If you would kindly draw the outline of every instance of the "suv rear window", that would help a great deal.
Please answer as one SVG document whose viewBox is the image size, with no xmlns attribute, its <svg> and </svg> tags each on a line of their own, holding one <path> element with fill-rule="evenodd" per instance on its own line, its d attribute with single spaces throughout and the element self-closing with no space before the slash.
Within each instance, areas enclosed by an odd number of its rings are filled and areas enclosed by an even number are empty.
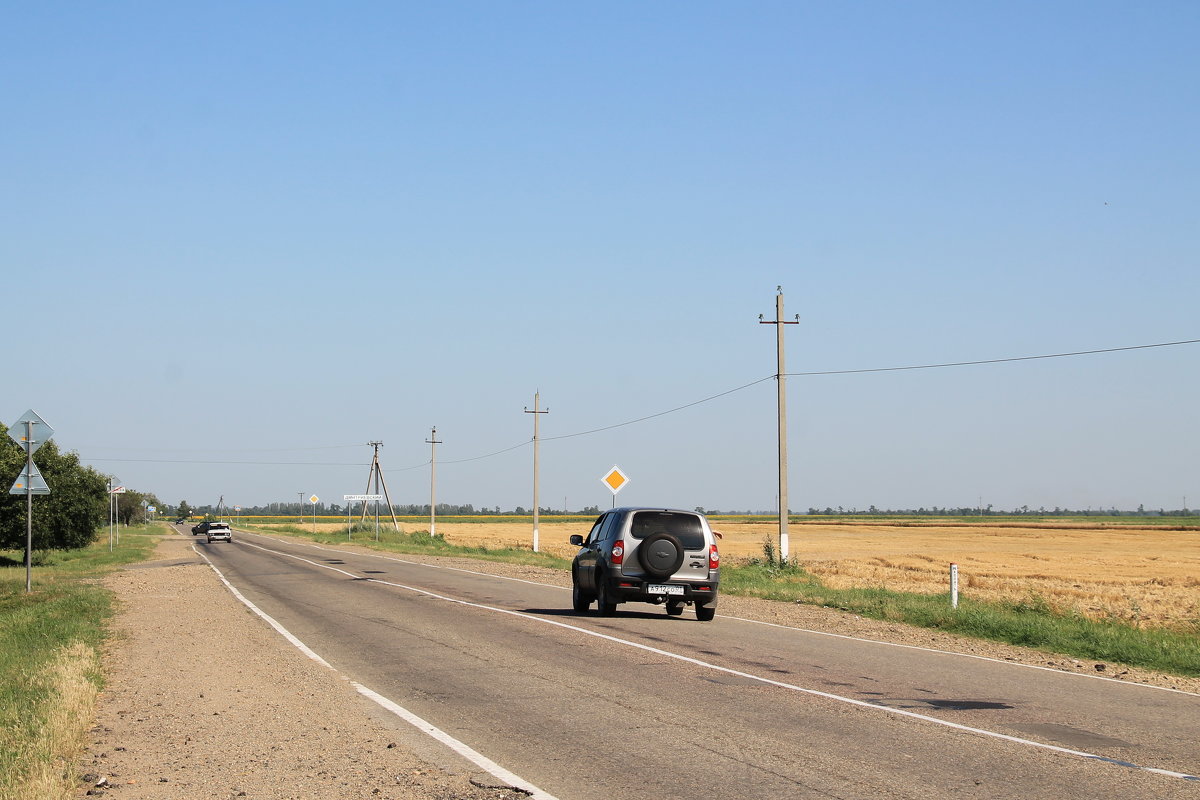
<svg viewBox="0 0 1200 800">
<path fill-rule="evenodd" d="M 636 512 L 630 526 L 631 535 L 636 539 L 643 539 L 655 533 L 665 532 L 675 536 L 686 550 L 702 550 L 705 545 L 703 529 L 699 518 L 692 514 L 673 512 L 642 511 Z"/>
</svg>

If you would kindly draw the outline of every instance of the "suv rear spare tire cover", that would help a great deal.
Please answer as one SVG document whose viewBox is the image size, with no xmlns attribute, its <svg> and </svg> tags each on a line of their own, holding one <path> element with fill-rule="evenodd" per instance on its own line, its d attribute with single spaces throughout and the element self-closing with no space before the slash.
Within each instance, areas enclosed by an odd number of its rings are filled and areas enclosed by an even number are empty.
<svg viewBox="0 0 1200 800">
<path fill-rule="evenodd" d="M 659 532 L 646 537 L 640 544 L 637 551 L 639 560 L 646 572 L 653 576 L 661 578 L 667 578 L 676 572 L 683 562 L 685 554 L 681 542 L 673 535 L 663 532 Z"/>
</svg>

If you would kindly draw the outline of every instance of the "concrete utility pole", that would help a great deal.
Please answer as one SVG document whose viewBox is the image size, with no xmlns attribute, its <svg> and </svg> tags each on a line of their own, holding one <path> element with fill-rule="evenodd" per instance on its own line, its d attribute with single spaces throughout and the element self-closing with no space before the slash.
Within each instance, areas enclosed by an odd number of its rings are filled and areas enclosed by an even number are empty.
<svg viewBox="0 0 1200 800">
<path fill-rule="evenodd" d="M 776 307 L 776 320 L 765 320 L 760 313 L 759 318 L 760 324 L 772 324 L 776 326 L 777 334 L 777 366 L 778 462 L 779 534 L 779 550 L 781 562 L 789 558 L 788 517 L 787 444 L 784 339 L 784 324 L 798 324 L 799 318 L 797 314 L 794 321 L 787 321 L 783 319 L 784 300 L 781 286 L 777 286 Z"/>
<path fill-rule="evenodd" d="M 302 529 L 303 523 L 303 516 L 304 492 L 298 492 L 299 500 L 299 524 Z"/>
<path fill-rule="evenodd" d="M 525 413 L 533 414 L 534 425 L 533 444 L 533 552 L 539 552 L 539 501 L 538 497 L 539 473 L 539 418 L 541 414 L 549 413 L 549 409 L 539 410 L 540 392 L 535 392 L 534 407 L 532 411 L 525 407 Z"/>
<path fill-rule="evenodd" d="M 436 437 L 436 426 L 432 428 L 431 439 L 424 440 L 431 445 L 431 467 L 430 536 L 436 536 L 436 445 L 441 443 Z"/>
</svg>

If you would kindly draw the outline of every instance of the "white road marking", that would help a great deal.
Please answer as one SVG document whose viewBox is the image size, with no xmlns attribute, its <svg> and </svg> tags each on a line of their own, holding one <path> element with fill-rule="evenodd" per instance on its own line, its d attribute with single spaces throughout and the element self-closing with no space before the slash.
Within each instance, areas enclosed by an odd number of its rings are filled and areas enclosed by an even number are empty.
<svg viewBox="0 0 1200 800">
<path fill-rule="evenodd" d="M 1041 665 L 1027 664 L 973 654 L 944 650 L 922 646 L 882 641 L 811 629 L 802 628 L 746 618 L 728 616 L 724 618 L 752 624 L 761 625 L 808 633 L 816 635 L 933 653 L 985 661 L 1007 666 L 1046 671 L 1060 675 L 1116 683 L 1125 686 L 1146 688 L 1200 698 L 1200 694 L 1169 687 L 1165 687 L 1092 674 L 1071 672 Z"/>
<path fill-rule="evenodd" d="M 365 580 L 402 589 L 426 596 L 477 609 L 504 614 L 568 630 L 722 673 L 755 680 L 769 685 L 866 709 L 923 721 L 962 732 L 966 732 L 1021 745 L 1086 759 L 1105 762 L 1175 778 L 1200 782 L 1200 776 L 1138 765 L 1113 759 L 1096 754 L 1049 744 L 988 730 L 964 725 L 911 711 L 880 705 L 823 691 L 787 683 L 722 666 L 634 641 L 522 612 L 473 602 L 436 593 L 422 588 L 360 575 L 285 552 L 275 550 L 246 542 L 248 546 L 336 572 L 358 580 Z"/>
<path fill-rule="evenodd" d="M 1086 673 L 1071 672 L 1066 670 L 929 647 L 891 642 L 792 626 L 720 614 L 721 618 L 752 624 L 882 646 L 914 650 L 950 656 L 980 660 L 1010 667 L 1039 670 L 1080 679 L 1094 680 L 1196 697 L 1200 697 L 1200 693 Z M 565 591 L 571 591 L 566 587 L 457 567 L 452 567 L 404 559 L 373 553 L 352 553 L 355 555 L 433 569 L 442 569 Z M 248 532 L 244 532 L 284 544 L 290 544 L 347 555 L 345 550 L 326 547 L 309 542 L 286 539 Z"/>
<path fill-rule="evenodd" d="M 422 718 L 358 682 L 350 680 L 350 685 L 361 694 L 402 719 L 408 723 L 506 784 L 521 790 L 537 800 L 558 800 L 555 796 L 528 782 Z M 236 589 L 210 559 L 192 544 L 193 550 L 205 560 L 235 597 L 239 600 L 309 658 L 332 671 L 338 671 L 325 660 L 271 617 L 256 606 Z M 279 552 L 251 544 L 249 546 L 275 553 Z M 350 573 L 330 567 L 325 567 L 355 577 Z"/>
</svg>

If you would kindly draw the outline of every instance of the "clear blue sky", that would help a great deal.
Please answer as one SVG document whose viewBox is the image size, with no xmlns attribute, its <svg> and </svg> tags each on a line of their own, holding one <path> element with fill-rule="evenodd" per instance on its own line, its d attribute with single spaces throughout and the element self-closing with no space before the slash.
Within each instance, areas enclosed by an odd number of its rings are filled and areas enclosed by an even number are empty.
<svg viewBox="0 0 1200 800">
<path fill-rule="evenodd" d="M 775 386 L 770 380 L 675 413 L 590 435 L 572 435 L 669 410 L 774 374 L 773 310 L 776 285 L 786 293 L 788 372 L 844 370 L 1036 355 L 1200 338 L 1200 5 L 1192 2 L 687 3 L 9 3 L 0 30 L 0 221 L 8 364 L 0 391 L 0 419 L 34 408 L 86 462 L 168 502 L 256 504 L 363 492 L 374 438 L 396 502 L 429 501 L 429 429 L 438 426 L 438 501 L 510 508 L 532 505 L 532 395 L 542 392 L 542 506 L 611 505 L 600 476 L 616 463 L 631 477 L 620 503 L 763 510 L 775 505 Z M 961 506 L 1175 507 L 1200 504 L 1197 435 L 1200 345 L 938 370 L 789 378 L 791 508 Z"/>
</svg>

